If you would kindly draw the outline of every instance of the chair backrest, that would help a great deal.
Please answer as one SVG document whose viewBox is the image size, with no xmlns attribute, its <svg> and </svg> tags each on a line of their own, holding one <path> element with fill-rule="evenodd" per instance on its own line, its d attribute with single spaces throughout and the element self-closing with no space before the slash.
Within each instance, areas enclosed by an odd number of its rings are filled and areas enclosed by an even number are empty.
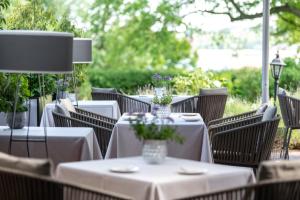
<svg viewBox="0 0 300 200">
<path fill-rule="evenodd" d="M 270 156 L 275 139 L 278 126 L 280 119 L 279 115 L 273 119 L 269 121 L 258 122 L 253 124 L 248 125 L 235 128 L 225 131 L 214 134 L 211 139 L 211 144 L 213 157 L 215 163 L 226 164 L 230 165 L 251 167 L 256 170 L 261 161 L 268 160 Z"/>
<path fill-rule="evenodd" d="M 278 94 L 278 96 L 281 112 L 284 123 L 286 127 L 300 127 L 300 99 L 298 99 L 288 96 L 284 94 Z"/>
<path fill-rule="evenodd" d="M 191 97 L 171 104 L 171 111 L 177 113 L 193 113 L 197 112 L 197 108 L 198 96 L 194 96 L 196 97 Z"/>
<path fill-rule="evenodd" d="M 222 118 L 224 113 L 225 108 L 228 94 L 226 88 L 220 88 L 216 89 L 201 89 L 200 91 L 199 98 L 197 104 L 197 109 L 206 124 L 210 121 L 216 119 Z"/>
<path fill-rule="evenodd" d="M 293 180 L 269 181 L 266 182 L 253 184 L 220 191 L 202 195 L 188 197 L 186 198 L 182 198 L 179 200 L 293 200 L 300 199 L 300 179 L 295 179 Z"/>
<path fill-rule="evenodd" d="M 70 120 L 67 120 L 71 117 L 68 117 L 56 112 L 53 109 L 52 114 L 54 121 L 55 127 L 72 127 L 72 124 Z"/>
<path fill-rule="evenodd" d="M 0 199 L 3 200 L 92 200 L 96 199 L 103 200 L 123 200 L 129 198 L 123 197 L 118 197 L 117 195 L 104 193 L 105 192 L 96 191 L 62 182 L 53 179 L 49 177 L 42 176 L 38 176 L 33 174 L 25 173 L 20 171 L 12 170 L 4 168 L 0 168 Z"/>
<path fill-rule="evenodd" d="M 116 89 L 112 88 L 92 88 L 91 97 L 92 95 L 92 100 L 113 100 L 118 101 L 118 96 L 119 98 L 118 94 L 119 94 Z"/>
<path fill-rule="evenodd" d="M 139 100 L 128 96 L 127 95 L 119 94 L 119 98 L 118 101 L 121 114 L 128 112 L 144 112 L 144 113 L 152 111 L 151 110 L 151 104 Z"/>
</svg>

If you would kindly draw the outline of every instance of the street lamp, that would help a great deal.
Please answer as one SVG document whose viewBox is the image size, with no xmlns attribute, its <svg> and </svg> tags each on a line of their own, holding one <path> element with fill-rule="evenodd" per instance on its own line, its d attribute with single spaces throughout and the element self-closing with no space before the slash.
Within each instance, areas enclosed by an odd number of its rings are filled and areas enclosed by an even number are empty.
<svg viewBox="0 0 300 200">
<path fill-rule="evenodd" d="M 270 64 L 272 75 L 272 76 L 274 79 L 274 106 L 276 102 L 278 88 L 279 80 L 282 70 L 285 65 L 281 60 L 279 54 L 279 52 L 277 52 L 275 60 L 274 58 Z"/>
</svg>

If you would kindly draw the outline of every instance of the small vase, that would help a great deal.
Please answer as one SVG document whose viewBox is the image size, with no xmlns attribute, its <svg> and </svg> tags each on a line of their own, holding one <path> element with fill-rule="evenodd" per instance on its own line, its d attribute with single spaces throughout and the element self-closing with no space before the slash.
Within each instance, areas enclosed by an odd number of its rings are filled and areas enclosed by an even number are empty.
<svg viewBox="0 0 300 200">
<path fill-rule="evenodd" d="M 158 98 L 161 98 L 165 92 L 166 89 L 163 87 L 159 87 L 161 88 L 154 88 L 155 94 Z"/>
<path fill-rule="evenodd" d="M 170 105 L 158 105 L 158 108 L 156 113 L 159 118 L 165 118 L 169 117 L 170 113 L 171 115 L 171 110 Z"/>
<path fill-rule="evenodd" d="M 142 154 L 143 157 L 146 162 L 150 164 L 159 164 L 163 162 L 164 162 L 165 158 L 167 155 L 167 145 L 166 140 L 145 140 L 144 143 Z"/>
<path fill-rule="evenodd" d="M 26 112 L 16 112 L 15 115 L 15 120 L 14 127 L 12 127 L 13 121 L 13 113 L 11 112 L 7 113 L 6 114 L 6 121 L 8 125 L 11 129 L 21 129 L 25 126 L 26 120 Z"/>
</svg>

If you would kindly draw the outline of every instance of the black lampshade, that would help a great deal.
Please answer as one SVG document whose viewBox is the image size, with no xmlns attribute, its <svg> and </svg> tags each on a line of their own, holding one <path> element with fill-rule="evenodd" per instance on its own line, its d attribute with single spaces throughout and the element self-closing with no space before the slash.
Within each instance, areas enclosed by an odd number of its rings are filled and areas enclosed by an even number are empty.
<svg viewBox="0 0 300 200">
<path fill-rule="evenodd" d="M 58 32 L 36 31 L 14 30 L 7 30 L 3 31 L 0 31 L 0 71 L 4 72 L 19 73 L 71 73 L 73 70 L 72 64 L 73 52 L 73 34 L 69 33 Z"/>
<path fill-rule="evenodd" d="M 92 40 L 87 38 L 74 38 L 73 49 L 73 63 L 91 63 L 92 61 Z"/>
</svg>

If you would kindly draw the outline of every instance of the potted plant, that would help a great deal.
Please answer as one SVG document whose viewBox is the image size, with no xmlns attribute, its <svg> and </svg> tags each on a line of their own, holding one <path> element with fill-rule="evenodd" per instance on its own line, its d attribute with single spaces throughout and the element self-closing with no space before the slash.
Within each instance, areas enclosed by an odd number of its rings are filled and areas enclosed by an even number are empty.
<svg viewBox="0 0 300 200">
<path fill-rule="evenodd" d="M 152 102 L 157 111 L 157 116 L 161 118 L 165 118 L 169 116 L 171 114 L 171 110 L 170 105 L 172 101 L 173 96 L 169 93 L 165 93 L 160 97 L 159 98 L 156 94 L 152 100 Z"/>
<path fill-rule="evenodd" d="M 167 155 L 167 141 L 174 141 L 183 144 L 184 138 L 176 133 L 176 130 L 167 124 L 169 122 L 173 122 L 173 119 L 169 118 L 162 120 L 156 116 L 152 119 L 150 123 L 147 120 L 145 114 L 138 116 L 137 121 L 130 121 L 132 127 L 134 131 L 136 136 L 139 140 L 143 142 L 143 146 L 142 155 L 145 161 L 150 164 L 158 164 L 162 163 Z"/>
<path fill-rule="evenodd" d="M 24 127 L 26 122 L 26 115 L 27 107 L 25 103 L 29 97 L 30 96 L 28 88 L 28 84 L 27 80 L 24 76 L 20 76 L 20 83 L 20 87 L 18 95 L 18 99 L 16 108 L 15 121 L 14 127 L 12 126 L 13 120 L 13 112 L 14 108 L 15 96 L 17 84 L 17 76 L 19 76 L 20 75 L 9 75 L 1 74 L 0 77 L 0 91 L 1 95 L 0 100 L 0 111 L 6 113 L 6 121 L 9 127 L 15 129 L 20 129 Z"/>
</svg>

